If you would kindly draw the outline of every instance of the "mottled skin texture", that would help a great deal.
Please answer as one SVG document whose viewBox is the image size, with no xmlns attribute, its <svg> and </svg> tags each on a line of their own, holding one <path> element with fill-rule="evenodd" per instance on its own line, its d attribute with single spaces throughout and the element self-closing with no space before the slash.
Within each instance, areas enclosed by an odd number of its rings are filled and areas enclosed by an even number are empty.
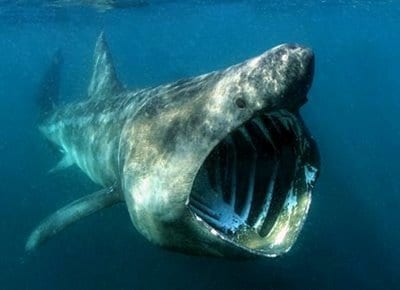
<svg viewBox="0 0 400 290">
<path fill-rule="evenodd" d="M 248 120 L 261 113 L 283 110 L 297 114 L 297 110 L 305 101 L 312 77 L 313 57 L 311 50 L 299 46 L 281 45 L 257 57 L 227 69 L 153 88 L 136 91 L 127 91 L 117 80 L 104 38 L 100 35 L 95 52 L 95 68 L 87 99 L 55 110 L 40 126 L 41 132 L 50 140 L 59 146 L 65 154 L 69 164 L 75 164 L 96 183 L 106 187 L 115 186 L 120 190 L 135 228 L 150 241 L 161 246 L 189 253 L 236 257 L 257 255 L 274 256 L 287 251 L 293 243 L 305 218 L 300 218 L 299 224 L 293 230 L 293 236 L 281 249 L 259 245 L 254 249 L 231 241 L 222 234 L 213 232 L 210 227 L 198 219 L 188 208 L 189 198 L 197 172 L 212 149 L 232 131 Z M 300 211 L 303 216 L 308 212 L 309 199 Z M 302 141 L 309 145 L 305 136 Z"/>
</svg>

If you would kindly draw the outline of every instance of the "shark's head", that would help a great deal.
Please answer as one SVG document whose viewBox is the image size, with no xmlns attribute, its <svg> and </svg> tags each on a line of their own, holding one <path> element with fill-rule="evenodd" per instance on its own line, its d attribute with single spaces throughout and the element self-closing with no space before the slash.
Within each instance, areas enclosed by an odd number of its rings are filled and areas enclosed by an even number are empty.
<svg viewBox="0 0 400 290">
<path fill-rule="evenodd" d="M 241 256 L 276 256 L 286 252 L 292 247 L 304 223 L 311 200 L 311 192 L 319 172 L 319 155 L 315 144 L 299 115 L 299 108 L 307 101 L 307 94 L 313 78 L 314 58 L 312 50 L 296 45 L 280 45 L 257 57 L 224 70 L 157 88 L 149 92 L 150 96 L 138 113 L 126 124 L 121 139 L 120 161 L 123 179 L 122 186 L 129 211 L 135 227 L 150 240 L 165 247 L 189 253 L 236 257 Z"/>
</svg>

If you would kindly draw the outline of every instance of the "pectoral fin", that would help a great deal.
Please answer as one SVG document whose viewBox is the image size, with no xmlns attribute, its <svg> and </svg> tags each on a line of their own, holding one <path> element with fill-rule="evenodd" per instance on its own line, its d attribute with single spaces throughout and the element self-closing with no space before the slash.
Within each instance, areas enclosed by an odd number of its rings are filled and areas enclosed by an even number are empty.
<svg viewBox="0 0 400 290">
<path fill-rule="evenodd" d="M 32 232 L 28 239 L 25 248 L 27 252 L 33 250 L 62 230 L 71 224 L 102 209 L 112 206 L 122 201 L 121 192 L 112 187 L 109 187 L 98 191 L 92 194 L 83 197 L 71 203 L 60 209 L 42 221 L 38 227 Z"/>
</svg>

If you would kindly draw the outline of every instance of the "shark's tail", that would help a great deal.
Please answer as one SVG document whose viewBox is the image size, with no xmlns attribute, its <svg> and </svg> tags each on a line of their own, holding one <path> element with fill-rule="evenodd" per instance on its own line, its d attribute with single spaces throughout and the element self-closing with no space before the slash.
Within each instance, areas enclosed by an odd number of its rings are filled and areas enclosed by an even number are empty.
<svg viewBox="0 0 400 290">
<path fill-rule="evenodd" d="M 36 100 L 40 110 L 40 119 L 44 119 L 55 108 L 59 100 L 60 86 L 60 82 L 63 63 L 63 59 L 62 54 L 59 48 L 55 53 L 50 64 L 43 77 L 41 81 Z"/>
</svg>

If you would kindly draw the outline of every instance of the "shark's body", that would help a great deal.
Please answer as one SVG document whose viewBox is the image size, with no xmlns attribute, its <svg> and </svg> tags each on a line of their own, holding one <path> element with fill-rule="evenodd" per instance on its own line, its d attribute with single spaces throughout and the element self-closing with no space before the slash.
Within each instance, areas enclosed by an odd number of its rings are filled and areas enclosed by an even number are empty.
<svg viewBox="0 0 400 290">
<path fill-rule="evenodd" d="M 149 89 L 130 91 L 124 88 L 117 79 L 107 45 L 102 34 L 96 43 L 94 71 L 86 100 L 55 109 L 47 113 L 40 125 L 41 132 L 64 152 L 64 158 L 56 168 L 60 169 L 75 164 L 96 183 L 102 185 L 105 189 L 75 202 L 58 211 L 43 222 L 31 235 L 26 248 L 31 250 L 69 224 L 100 209 L 122 201 L 126 203 L 134 225 L 147 239 L 161 246 L 194 254 L 205 254 L 221 256 L 276 256 L 289 250 L 301 229 L 309 207 L 311 190 L 318 172 L 319 160 L 315 145 L 298 115 L 298 109 L 305 101 L 312 77 L 313 56 L 310 50 L 297 46 L 281 45 L 258 57 L 227 69 Z"/>
</svg>

